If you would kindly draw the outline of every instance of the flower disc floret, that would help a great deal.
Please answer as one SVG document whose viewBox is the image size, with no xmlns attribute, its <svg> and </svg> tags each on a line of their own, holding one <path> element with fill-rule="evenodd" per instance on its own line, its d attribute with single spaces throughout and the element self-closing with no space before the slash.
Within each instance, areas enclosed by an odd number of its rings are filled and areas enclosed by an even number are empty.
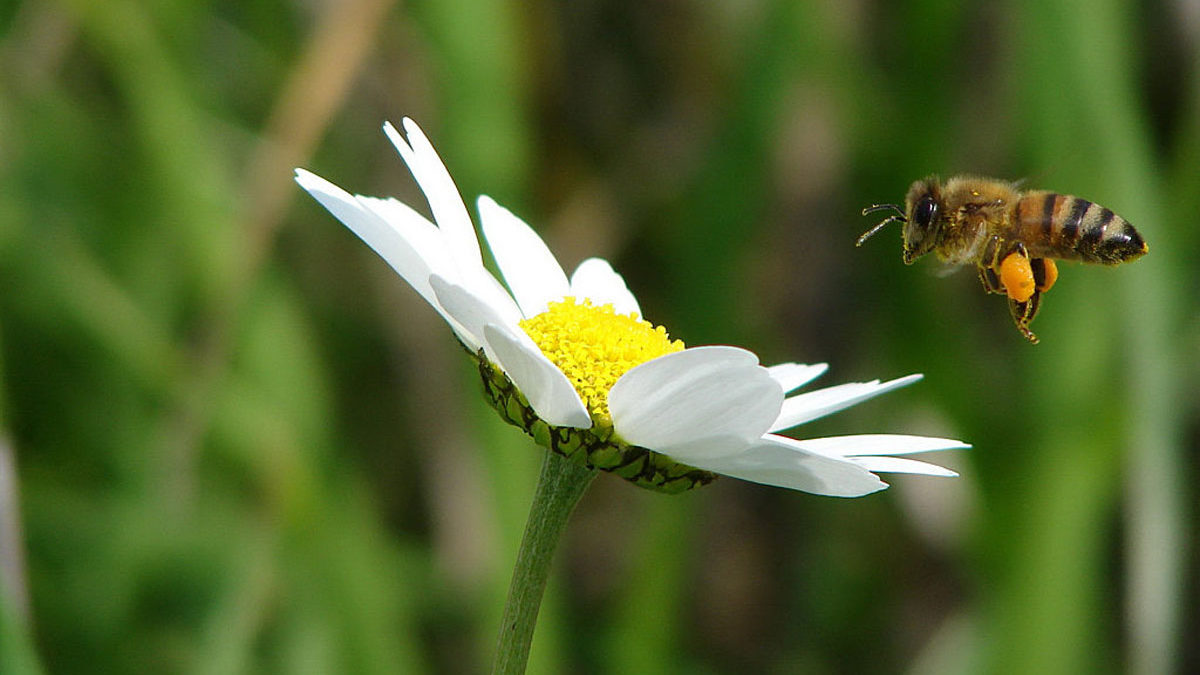
<svg viewBox="0 0 1200 675">
<path fill-rule="evenodd" d="M 568 378 L 580 396 L 593 419 L 600 424 L 612 424 L 608 406 L 608 393 L 620 377 L 634 367 L 663 355 L 684 350 L 683 341 L 670 339 L 664 327 L 651 324 L 633 313 L 617 314 L 611 304 L 596 305 L 587 299 L 579 301 L 572 296 L 549 304 L 547 311 L 519 322 L 521 327 L 541 350 Z"/>
<path fill-rule="evenodd" d="M 708 484 L 717 478 L 716 474 L 675 460 L 663 454 L 624 441 L 615 435 L 611 421 L 603 420 L 588 428 L 580 428 L 551 425 L 537 415 L 524 395 L 501 369 L 487 359 L 482 350 L 474 355 L 483 381 L 485 397 L 504 421 L 525 431 L 536 443 L 576 463 L 612 473 L 644 488 L 667 493 L 678 493 Z"/>
</svg>

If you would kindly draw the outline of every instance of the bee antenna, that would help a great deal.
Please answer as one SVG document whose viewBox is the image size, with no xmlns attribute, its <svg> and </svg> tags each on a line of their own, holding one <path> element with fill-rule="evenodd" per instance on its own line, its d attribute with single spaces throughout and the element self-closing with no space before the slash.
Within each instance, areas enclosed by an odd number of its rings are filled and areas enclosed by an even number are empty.
<svg viewBox="0 0 1200 675">
<path fill-rule="evenodd" d="M 856 246 L 862 246 L 866 240 L 875 234 L 885 226 L 893 222 L 898 222 L 903 223 L 907 222 L 907 217 L 897 204 L 875 204 L 863 209 L 862 214 L 866 215 L 880 211 L 891 210 L 895 212 L 866 232 L 859 237 L 856 242 Z"/>
<path fill-rule="evenodd" d="M 903 221 L 905 219 L 903 211 L 895 204 L 874 204 L 868 207 L 867 207 L 862 210 L 862 215 L 868 215 L 880 211 L 892 209 Z"/>
</svg>

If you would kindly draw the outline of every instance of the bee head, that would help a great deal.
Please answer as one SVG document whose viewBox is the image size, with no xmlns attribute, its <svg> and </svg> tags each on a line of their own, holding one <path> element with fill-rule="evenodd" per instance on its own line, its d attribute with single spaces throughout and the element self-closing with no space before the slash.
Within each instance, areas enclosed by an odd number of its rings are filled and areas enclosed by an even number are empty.
<svg viewBox="0 0 1200 675">
<path fill-rule="evenodd" d="M 894 212 L 878 224 L 859 237 L 855 245 L 861 246 L 868 238 L 890 223 L 897 222 L 903 223 L 903 256 L 905 264 L 911 264 L 918 258 L 933 250 L 938 242 L 941 226 L 941 202 L 940 183 L 936 177 L 931 177 L 912 183 L 906 198 L 906 209 L 902 211 L 897 204 L 875 204 L 863 210 L 863 215 L 879 211 L 890 210 Z"/>
<path fill-rule="evenodd" d="M 903 256 L 906 264 L 911 264 L 918 258 L 932 251 L 938 242 L 942 223 L 941 205 L 942 201 L 939 180 L 935 177 L 931 177 L 914 182 L 907 193 L 903 235 L 904 249 Z"/>
</svg>

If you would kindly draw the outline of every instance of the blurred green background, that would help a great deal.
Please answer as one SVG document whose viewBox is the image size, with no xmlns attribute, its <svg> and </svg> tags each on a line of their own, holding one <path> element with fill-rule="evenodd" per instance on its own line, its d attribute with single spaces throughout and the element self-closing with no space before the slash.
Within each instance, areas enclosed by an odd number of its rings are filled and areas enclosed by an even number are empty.
<svg viewBox="0 0 1200 675">
<path fill-rule="evenodd" d="M 304 166 L 351 190 L 426 205 L 379 126 L 408 114 L 424 126 L 469 201 L 487 192 L 535 225 L 568 267 L 593 254 L 611 259 L 641 299 L 644 314 L 690 344 L 735 343 L 754 349 L 767 361 L 831 362 L 824 384 L 926 373 L 922 383 L 797 430 L 803 436 L 901 431 L 967 439 L 975 449 L 936 457 L 964 472 L 960 480 L 894 477 L 892 489 L 860 500 L 834 500 L 728 480 L 676 498 L 653 494 L 603 475 L 582 502 L 563 543 L 533 647 L 531 673 L 1163 673 L 1200 670 L 1195 549 L 1198 416 L 1200 145 L 1200 13 L 1191 2 L 804 2 L 748 0 L 640 2 L 59 0 L 19 0 L 0 7 L 0 673 L 468 673 L 486 670 L 541 451 L 487 409 L 474 374 L 442 323 L 378 258 L 292 183 L 291 168 Z M 895 226 L 856 250 L 865 204 L 901 200 L 912 179 L 970 171 L 1088 197 L 1129 218 L 1151 244 L 1147 258 L 1117 270 L 1066 264 L 1034 327 L 1043 343 L 1030 347 L 1012 327 L 1003 298 L 984 295 L 970 270 L 946 276 L 932 259 L 906 269 Z"/>
</svg>

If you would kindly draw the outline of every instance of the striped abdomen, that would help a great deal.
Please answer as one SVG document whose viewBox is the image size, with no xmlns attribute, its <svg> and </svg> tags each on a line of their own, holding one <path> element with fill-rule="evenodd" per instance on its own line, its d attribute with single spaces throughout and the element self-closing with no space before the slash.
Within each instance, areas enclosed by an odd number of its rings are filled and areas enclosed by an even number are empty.
<svg viewBox="0 0 1200 675">
<path fill-rule="evenodd" d="M 1147 246 L 1140 235 L 1129 222 L 1102 206 L 1074 196 L 1041 191 L 1023 193 L 1017 208 L 1019 237 L 1025 242 L 1033 257 L 1048 257 L 1114 265 L 1137 258 L 1147 252 Z"/>
</svg>

